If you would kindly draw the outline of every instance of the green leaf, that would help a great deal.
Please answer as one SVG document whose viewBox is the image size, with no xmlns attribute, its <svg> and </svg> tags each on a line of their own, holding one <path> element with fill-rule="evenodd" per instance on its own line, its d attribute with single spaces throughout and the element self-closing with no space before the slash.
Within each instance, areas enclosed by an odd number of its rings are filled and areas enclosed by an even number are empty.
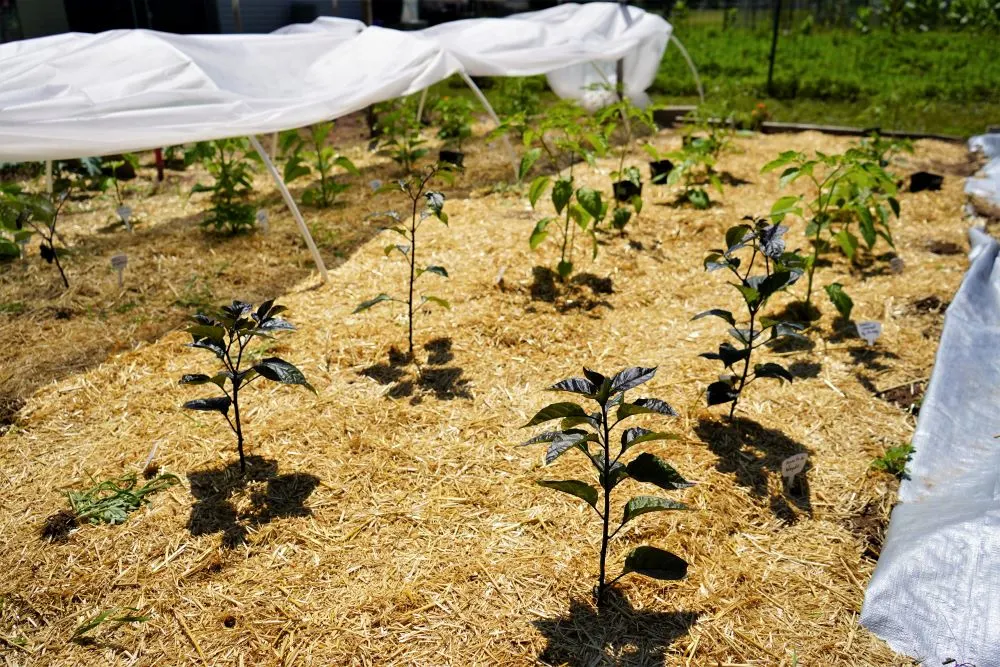
<svg viewBox="0 0 1000 667">
<path fill-rule="evenodd" d="M 573 185 L 571 180 L 558 179 L 553 186 L 551 198 L 557 214 L 561 214 L 563 210 L 569 202 L 573 193 Z"/>
<path fill-rule="evenodd" d="M 677 412 L 673 408 L 663 401 L 655 398 L 640 398 L 631 403 L 622 403 L 619 407 L 617 413 L 617 419 L 620 420 L 630 416 L 641 414 L 659 414 L 669 416 L 677 416 Z"/>
<path fill-rule="evenodd" d="M 785 381 L 792 382 L 794 379 L 790 372 L 780 365 L 773 362 L 769 362 L 764 364 L 755 364 L 754 369 L 754 376 L 760 378 L 771 378 Z"/>
<path fill-rule="evenodd" d="M 302 385 L 314 393 L 318 393 L 306 379 L 301 371 L 296 367 L 288 362 L 276 357 L 269 357 L 262 360 L 253 366 L 253 370 L 263 377 L 269 380 L 285 384 Z"/>
<path fill-rule="evenodd" d="M 212 378 L 210 376 L 203 374 L 185 374 L 180 378 L 179 384 L 185 384 L 198 385 L 212 382 Z"/>
<path fill-rule="evenodd" d="M 776 201 L 772 206 L 770 214 L 773 223 L 778 223 L 785 217 L 790 214 L 794 214 L 800 217 L 802 216 L 802 209 L 798 205 L 802 196 L 785 196 Z"/>
<path fill-rule="evenodd" d="M 638 496 L 629 500 L 624 507 L 622 525 L 623 526 L 632 519 L 646 513 L 662 511 L 683 510 L 689 509 L 685 504 L 672 500 L 650 496 Z"/>
<path fill-rule="evenodd" d="M 580 480 L 542 480 L 535 483 L 541 486 L 557 490 L 574 496 L 583 500 L 593 507 L 595 507 L 598 499 L 598 491 L 590 485 Z"/>
<path fill-rule="evenodd" d="M 724 342 L 718 346 L 718 353 L 703 353 L 699 355 L 703 358 L 722 361 L 725 367 L 730 367 L 739 361 L 747 359 L 750 355 L 751 351 L 749 347 L 737 348 L 728 342 Z"/>
<path fill-rule="evenodd" d="M 182 408 L 200 411 L 218 411 L 225 415 L 228 411 L 232 401 L 227 397 L 222 397 L 217 397 L 197 399 L 184 403 Z"/>
<path fill-rule="evenodd" d="M 732 326 L 736 327 L 736 322 L 734 317 L 731 312 L 721 309 L 712 309 L 700 312 L 690 319 L 693 321 L 710 316 L 714 316 L 724 320 Z"/>
<path fill-rule="evenodd" d="M 360 172 L 351 160 L 344 156 L 338 156 L 334 161 L 335 165 L 356 176 L 360 176 Z"/>
<path fill-rule="evenodd" d="M 752 230 L 750 226 L 745 224 L 741 224 L 728 228 L 725 235 L 726 250 L 726 254 L 730 253 L 742 247 L 746 244 L 748 237 L 752 234 Z"/>
<path fill-rule="evenodd" d="M 575 429 L 562 432 L 552 440 L 546 452 L 545 459 L 545 464 L 550 465 L 562 454 L 569 449 L 587 442 L 597 441 L 596 435 L 580 430 Z"/>
<path fill-rule="evenodd" d="M 856 254 L 859 243 L 857 238 L 845 228 L 841 230 L 833 237 L 849 260 L 853 260 Z"/>
<path fill-rule="evenodd" d="M 548 421 L 570 417 L 588 418 L 588 414 L 577 404 L 570 402 L 557 402 L 549 405 L 539 411 L 529 422 L 521 427 L 524 428 L 534 426 Z"/>
<path fill-rule="evenodd" d="M 837 281 L 828 285 L 824 288 L 831 301 L 841 316 L 845 320 L 849 320 L 853 307 L 853 301 L 849 295 L 843 290 L 843 286 Z"/>
<path fill-rule="evenodd" d="M 447 271 L 444 267 L 434 265 L 423 268 L 417 271 L 417 276 L 421 275 L 424 273 L 432 273 L 446 278 L 450 277 Z"/>
<path fill-rule="evenodd" d="M 590 398 L 594 398 L 596 394 L 597 389 L 592 382 L 584 378 L 570 378 L 556 383 L 549 387 L 549 391 L 561 391 L 580 394 Z"/>
<path fill-rule="evenodd" d="M 529 239 L 529 246 L 533 251 L 548 237 L 547 227 L 555 218 L 544 218 L 538 221 Z"/>
<path fill-rule="evenodd" d="M 626 469 L 630 477 L 640 482 L 652 484 L 664 490 L 676 490 L 690 487 L 692 484 L 688 482 L 670 465 L 658 457 L 648 452 L 639 454 L 635 459 L 626 465 Z"/>
<path fill-rule="evenodd" d="M 286 164 L 284 170 L 283 179 L 287 184 L 300 178 L 310 176 L 312 172 L 310 168 L 304 164 L 302 158 L 291 158 Z"/>
<path fill-rule="evenodd" d="M 899 218 L 900 214 L 900 205 L 897 199 L 893 197 L 890 197 L 886 199 L 896 218 Z"/>
<path fill-rule="evenodd" d="M 565 280 L 572 274 L 573 268 L 573 263 L 568 261 L 562 260 L 557 265 L 557 272 L 561 279 Z"/>
<path fill-rule="evenodd" d="M 547 176 L 539 176 L 533 180 L 529 188 L 528 198 L 532 208 L 535 208 L 537 202 L 543 193 L 547 188 L 551 179 Z"/>
<path fill-rule="evenodd" d="M 624 229 L 631 218 L 632 212 L 627 208 L 621 207 L 614 210 L 611 224 L 614 229 L 619 230 Z"/>
<path fill-rule="evenodd" d="M 741 285 L 733 284 L 739 290 L 749 308 L 755 308 L 760 301 L 761 297 L 758 291 L 752 287 L 745 285 Z"/>
<path fill-rule="evenodd" d="M 529 172 L 532 166 L 540 159 L 542 152 L 538 147 L 527 151 L 521 158 L 518 170 L 518 182 L 523 181 Z M 532 206 L 534 206 L 534 201 L 532 201 Z"/>
<path fill-rule="evenodd" d="M 403 255 L 403 256 L 408 258 L 410 246 L 406 244 L 389 244 L 385 246 L 383 251 L 385 256 L 389 256 L 393 251 L 397 251 Z"/>
<path fill-rule="evenodd" d="M 355 314 L 366 310 L 379 303 L 389 301 L 393 301 L 397 300 L 383 293 L 375 297 L 359 304 L 351 314 Z"/>
<path fill-rule="evenodd" d="M 775 169 L 782 167 L 791 162 L 799 157 L 799 153 L 795 151 L 787 151 L 780 154 L 778 158 L 767 163 L 761 168 L 761 173 L 766 173 Z"/>
<path fill-rule="evenodd" d="M 627 391 L 647 382 L 653 378 L 658 367 L 630 367 L 619 372 L 611 379 L 610 390 L 611 394 Z"/>
<path fill-rule="evenodd" d="M 595 220 L 599 220 L 602 216 L 602 201 L 600 193 L 596 190 L 586 187 L 580 187 L 576 193 L 576 199 L 585 211 Z"/>
<path fill-rule="evenodd" d="M 641 546 L 632 550 L 626 558 L 622 574 L 635 573 L 659 580 L 678 580 L 685 577 L 687 570 L 687 563 L 679 557 L 667 551 L 651 546 Z"/>
<path fill-rule="evenodd" d="M 442 298 L 434 296 L 429 295 L 425 295 L 421 297 L 422 299 L 422 304 L 427 303 L 433 303 L 441 307 L 446 309 L 450 309 L 450 303 L 446 300 Z"/>
<path fill-rule="evenodd" d="M 626 451 L 633 446 L 646 442 L 658 440 L 679 440 L 681 437 L 674 434 L 663 432 L 656 432 L 640 427 L 633 427 L 622 432 L 621 438 L 622 452 Z"/>
<path fill-rule="evenodd" d="M 191 334 L 194 339 L 208 339 L 214 341 L 221 341 L 225 335 L 225 329 L 219 326 L 199 324 L 190 326 L 186 330 L 187 333 Z"/>
</svg>

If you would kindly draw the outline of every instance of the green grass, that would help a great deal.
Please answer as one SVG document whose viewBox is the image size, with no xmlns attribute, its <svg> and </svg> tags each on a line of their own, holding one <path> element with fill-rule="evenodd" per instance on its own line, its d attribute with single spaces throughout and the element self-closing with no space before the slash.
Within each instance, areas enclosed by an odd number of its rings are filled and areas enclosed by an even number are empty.
<svg viewBox="0 0 1000 667">
<path fill-rule="evenodd" d="M 766 29 L 733 28 L 723 32 L 720 18 L 714 24 L 697 15 L 676 27 L 676 33 L 695 62 L 705 86 L 706 102 L 716 106 L 727 105 L 734 111 L 749 112 L 757 102 L 766 102 L 773 120 L 850 125 L 960 135 L 982 133 L 987 125 L 1000 123 L 1000 59 L 987 56 L 996 52 L 996 35 L 940 31 L 891 33 L 879 30 L 868 34 L 847 30 L 822 31 L 815 28 L 808 35 L 794 29 L 781 32 L 775 66 L 773 98 L 766 93 L 770 32 Z M 698 102 L 695 83 L 681 56 L 673 46 L 668 48 L 651 92 L 658 101 L 676 104 Z"/>
</svg>

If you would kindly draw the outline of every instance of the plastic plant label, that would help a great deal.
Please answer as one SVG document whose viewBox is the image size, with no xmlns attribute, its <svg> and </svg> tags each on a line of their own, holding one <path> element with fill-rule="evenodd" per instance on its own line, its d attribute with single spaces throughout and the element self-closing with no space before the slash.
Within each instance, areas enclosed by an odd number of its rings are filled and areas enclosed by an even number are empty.
<svg viewBox="0 0 1000 667">
<path fill-rule="evenodd" d="M 122 205 L 117 208 L 116 211 L 119 217 L 127 229 L 131 232 L 132 228 L 130 221 L 132 213 L 132 209 L 128 206 Z"/>
<path fill-rule="evenodd" d="M 120 254 L 112 256 L 111 260 L 111 266 L 117 273 L 119 288 L 123 287 L 123 273 L 128 263 L 128 258 L 126 254 Z"/>
<path fill-rule="evenodd" d="M 900 256 L 894 256 L 890 261 L 890 269 L 893 274 L 902 274 L 905 268 L 905 262 Z"/>
<path fill-rule="evenodd" d="M 25 260 L 26 256 L 26 247 L 29 241 L 30 240 L 26 237 L 22 238 L 18 238 L 16 241 L 19 247 L 20 253 L 20 257 Z"/>
<path fill-rule="evenodd" d="M 256 213 L 256 220 L 258 225 L 263 232 L 266 233 L 269 231 L 269 222 L 268 215 L 267 211 L 263 209 L 259 209 Z"/>
<path fill-rule="evenodd" d="M 872 346 L 880 336 L 882 332 L 882 326 L 880 322 L 874 321 L 862 321 L 856 323 L 856 329 L 859 336 L 866 341 L 867 345 Z"/>
<path fill-rule="evenodd" d="M 783 460 L 781 464 L 781 473 L 789 485 L 794 481 L 795 476 L 802 472 L 808 460 L 808 453 L 804 452 L 789 457 Z"/>
</svg>

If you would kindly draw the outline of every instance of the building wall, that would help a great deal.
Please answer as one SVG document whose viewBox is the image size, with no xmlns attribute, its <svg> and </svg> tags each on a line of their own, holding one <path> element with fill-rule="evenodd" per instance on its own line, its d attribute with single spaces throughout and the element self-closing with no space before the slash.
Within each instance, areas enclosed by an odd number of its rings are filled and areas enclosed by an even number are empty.
<svg viewBox="0 0 1000 667">
<path fill-rule="evenodd" d="M 24 38 L 29 38 L 61 33 L 68 31 L 69 27 L 65 10 L 63 0 L 20 0 L 16 3 Z"/>
<path fill-rule="evenodd" d="M 361 0 L 297 0 L 239 0 L 240 13 L 242 24 L 242 31 L 246 33 L 267 33 L 292 23 L 293 5 L 314 7 L 318 16 L 338 16 L 344 18 L 362 19 Z M 222 33 L 233 33 L 237 31 L 232 10 L 232 0 L 218 0 L 219 23 Z"/>
</svg>

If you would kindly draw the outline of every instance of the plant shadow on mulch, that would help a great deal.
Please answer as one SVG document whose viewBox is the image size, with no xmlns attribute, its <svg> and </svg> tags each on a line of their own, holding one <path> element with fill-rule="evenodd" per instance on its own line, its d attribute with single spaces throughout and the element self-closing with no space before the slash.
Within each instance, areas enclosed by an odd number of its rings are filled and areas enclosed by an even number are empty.
<svg viewBox="0 0 1000 667">
<path fill-rule="evenodd" d="M 396 399 L 409 397 L 411 404 L 420 404 L 424 395 L 429 393 L 439 400 L 472 399 L 469 380 L 463 377 L 464 371 L 461 367 L 446 365 L 454 360 L 451 338 L 435 338 L 422 346 L 428 353 L 426 366 L 420 367 L 414 376 L 407 368 L 412 363 L 407 354 L 400 352 L 394 348 L 390 348 L 387 363 L 375 364 L 361 370 L 359 374 L 372 379 L 381 385 L 392 385 L 386 394 L 388 398 Z"/>
<path fill-rule="evenodd" d="M 306 473 L 278 474 L 278 465 L 276 461 L 258 456 L 247 456 L 247 474 L 241 475 L 238 460 L 223 467 L 196 471 L 188 474 L 192 493 L 197 500 L 192 507 L 187 527 L 192 536 L 222 533 L 222 547 L 233 548 L 245 542 L 250 528 L 261 526 L 279 518 L 311 516 L 312 512 L 304 503 L 320 482 L 319 477 Z M 249 509 L 239 510 L 234 503 L 235 496 L 253 482 L 266 482 L 266 490 L 252 490 Z"/>
<path fill-rule="evenodd" d="M 530 300 L 554 304 L 558 312 L 563 313 L 575 310 L 591 311 L 598 307 L 613 309 L 612 304 L 599 296 L 614 294 L 613 282 L 610 277 L 602 278 L 592 273 L 582 272 L 574 274 L 567 283 L 562 283 L 557 273 L 548 267 L 536 266 L 532 268 L 533 281 L 530 287 Z"/>
<path fill-rule="evenodd" d="M 715 468 L 723 473 L 734 475 L 736 483 L 748 489 L 754 497 L 768 500 L 769 507 L 776 517 L 789 524 L 796 523 L 799 514 L 792 507 L 812 517 L 812 511 L 807 474 L 809 467 L 797 475 L 793 489 L 785 488 L 782 480 L 783 494 L 772 496 L 768 483 L 771 474 L 781 477 L 781 462 L 793 455 L 809 451 L 800 443 L 793 440 L 780 431 L 764 427 L 755 421 L 737 416 L 731 423 L 701 418 L 694 430 L 697 435 L 719 458 Z"/>
<path fill-rule="evenodd" d="M 666 652 L 676 640 L 688 633 L 699 617 L 697 612 L 668 612 L 635 610 L 623 595 L 612 589 L 609 593 L 608 608 L 599 615 L 593 605 L 580 600 L 571 600 L 568 614 L 556 618 L 537 620 L 532 623 L 548 642 L 537 658 L 540 663 L 578 666 L 605 665 L 666 665 Z"/>
</svg>

